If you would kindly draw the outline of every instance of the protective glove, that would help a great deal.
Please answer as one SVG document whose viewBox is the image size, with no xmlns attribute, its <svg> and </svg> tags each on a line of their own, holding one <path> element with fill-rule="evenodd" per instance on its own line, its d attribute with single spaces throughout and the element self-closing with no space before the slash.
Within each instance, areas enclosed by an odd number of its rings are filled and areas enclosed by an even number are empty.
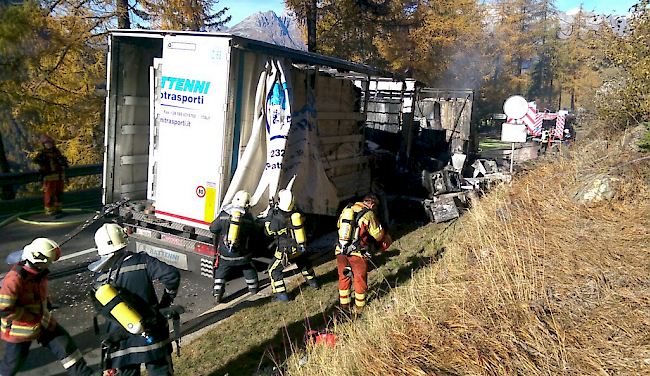
<svg viewBox="0 0 650 376">
<path fill-rule="evenodd" d="M 162 296 L 162 297 L 158 306 L 159 309 L 164 308 L 170 307 L 173 301 L 173 298 L 165 291 Z"/>
<path fill-rule="evenodd" d="M 59 305 L 57 304 L 53 304 L 49 299 L 46 304 L 46 307 L 48 311 L 53 311 L 59 308 Z"/>
<path fill-rule="evenodd" d="M 384 251 L 392 244 L 392 238 L 389 236 L 391 235 L 386 234 L 382 240 L 382 242 L 381 244 Z"/>
</svg>

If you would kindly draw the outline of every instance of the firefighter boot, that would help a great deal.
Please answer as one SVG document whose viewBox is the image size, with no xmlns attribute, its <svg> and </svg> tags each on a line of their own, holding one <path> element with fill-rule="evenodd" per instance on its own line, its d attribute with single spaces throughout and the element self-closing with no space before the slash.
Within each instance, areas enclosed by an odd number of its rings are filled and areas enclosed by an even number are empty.
<svg viewBox="0 0 650 376">
<path fill-rule="evenodd" d="M 317 290 L 321 287 L 320 286 L 318 282 L 315 278 L 311 278 L 313 279 L 307 279 L 306 282 L 309 286 Z"/>
<path fill-rule="evenodd" d="M 215 304 L 219 304 L 223 301 L 222 300 L 224 294 L 224 290 L 214 290 L 214 298 Z"/>
<path fill-rule="evenodd" d="M 275 293 L 274 296 L 274 301 L 285 301 L 285 302 L 290 300 L 289 297 L 286 292 L 282 292 L 280 293 Z"/>
</svg>

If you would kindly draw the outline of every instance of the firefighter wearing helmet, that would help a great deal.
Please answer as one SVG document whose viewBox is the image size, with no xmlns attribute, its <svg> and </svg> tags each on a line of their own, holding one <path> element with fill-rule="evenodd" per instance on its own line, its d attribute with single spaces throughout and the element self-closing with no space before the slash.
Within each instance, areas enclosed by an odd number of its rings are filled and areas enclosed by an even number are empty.
<svg viewBox="0 0 650 376">
<path fill-rule="evenodd" d="M 38 165 L 44 189 L 44 200 L 45 214 L 52 215 L 62 212 L 62 198 L 64 187 L 64 180 L 65 178 L 64 169 L 68 167 L 68 161 L 56 146 L 53 138 L 49 136 L 42 136 L 41 141 L 43 148 L 34 159 L 34 163 Z"/>
<path fill-rule="evenodd" d="M 37 238 L 24 247 L 20 261 L 12 267 L 3 280 L 0 289 L 0 298 L 1 338 L 5 343 L 5 353 L 4 358 L 0 364 L 0 375 L 14 375 L 19 372 L 27 357 L 31 343 L 35 340 L 43 346 L 48 348 L 59 359 L 69 375 L 92 375 L 93 371 L 88 367 L 81 353 L 67 331 L 61 326 L 57 322 L 50 312 L 51 306 L 47 289 L 47 277 L 49 273 L 48 266 L 60 258 L 60 249 L 56 242 L 46 238 Z"/>
<path fill-rule="evenodd" d="M 392 243 L 392 239 L 383 227 L 375 213 L 379 205 L 379 200 L 376 194 L 368 194 L 361 202 L 357 202 L 344 208 L 338 220 L 338 241 L 335 252 L 339 277 L 339 296 L 341 308 L 348 309 L 351 305 L 351 294 L 352 276 L 354 280 L 354 291 L 355 311 L 359 312 L 366 304 L 368 259 L 371 244 L 377 241 L 385 251 Z"/>
<path fill-rule="evenodd" d="M 312 264 L 306 253 L 306 238 L 304 226 L 304 216 L 295 208 L 294 197 L 290 190 L 284 189 L 278 192 L 277 204 L 270 210 L 265 220 L 265 231 L 267 235 L 275 238 L 276 250 L 274 254 L 274 259 L 268 270 L 273 293 L 277 301 L 289 301 L 284 281 L 283 269 L 291 262 L 295 262 L 309 286 L 318 289 L 319 285 L 314 272 Z"/>
<path fill-rule="evenodd" d="M 92 264 L 89 268 L 96 273 L 93 284 L 92 300 L 98 313 L 107 318 L 106 338 L 101 344 L 106 354 L 102 360 L 103 369 L 117 369 L 123 375 L 139 375 L 141 364 L 144 363 L 150 376 L 168 376 L 174 374 L 171 359 L 172 346 L 169 337 L 169 328 L 167 320 L 159 311 L 170 306 L 177 293 L 180 282 L 180 274 L 179 270 L 143 252 L 134 253 L 126 249 L 128 242 L 128 235 L 122 227 L 114 223 L 106 223 L 95 232 L 95 241 L 100 260 Z M 157 280 L 164 286 L 164 294 L 159 302 L 152 282 Z"/>
<path fill-rule="evenodd" d="M 249 242 L 254 232 L 254 219 L 250 212 L 251 196 L 246 190 L 239 190 L 234 196 L 230 204 L 224 206 L 217 217 L 212 222 L 209 228 L 211 232 L 215 234 L 214 241 L 217 248 L 217 257 L 215 261 L 213 295 L 217 304 L 222 301 L 228 276 L 232 270 L 241 270 L 246 282 L 250 294 L 256 294 L 259 288 L 258 275 L 252 260 L 252 254 L 249 248 Z"/>
</svg>

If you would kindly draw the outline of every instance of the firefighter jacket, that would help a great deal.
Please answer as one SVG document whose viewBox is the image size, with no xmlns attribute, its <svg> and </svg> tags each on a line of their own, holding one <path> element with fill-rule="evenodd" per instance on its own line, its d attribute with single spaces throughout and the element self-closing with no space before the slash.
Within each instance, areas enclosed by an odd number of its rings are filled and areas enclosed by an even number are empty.
<svg viewBox="0 0 650 376">
<path fill-rule="evenodd" d="M 376 214 L 366 205 L 362 202 L 357 202 L 351 207 L 355 214 L 355 226 L 359 227 L 358 237 L 351 241 L 357 245 L 357 249 L 349 254 L 353 255 L 363 257 L 363 253 L 367 253 L 369 243 L 374 240 L 374 241 L 381 242 L 389 236 L 381 224 Z M 343 253 L 343 251 L 338 243 L 335 252 L 336 255 Z M 338 218 L 337 228 L 341 228 L 341 217 Z"/>
<path fill-rule="evenodd" d="M 49 181 L 52 180 L 62 180 L 64 177 L 64 169 L 68 167 L 68 161 L 59 150 L 58 148 L 54 147 L 50 149 L 42 149 L 34 159 L 35 164 L 39 165 L 39 170 L 43 180 Z"/>
<path fill-rule="evenodd" d="M 47 308 L 48 304 L 47 279 L 48 270 L 40 271 L 30 268 L 24 261 L 17 264 L 7 273 L 0 288 L 0 298 L 1 338 L 7 342 L 18 343 L 31 341 L 39 338 L 43 330 L 53 331 L 56 325 L 56 321 Z"/>
<path fill-rule="evenodd" d="M 291 215 L 296 211 L 289 211 L 289 212 L 278 209 L 270 210 L 265 220 L 265 233 L 269 236 L 274 237 L 279 252 L 283 252 L 289 255 L 298 254 L 299 249 L 292 230 L 291 219 Z"/>
<path fill-rule="evenodd" d="M 220 259 L 228 264 L 233 266 L 247 264 L 250 262 L 251 253 L 248 249 L 249 238 L 254 234 L 254 219 L 252 215 L 242 207 L 234 206 L 229 204 L 224 207 L 215 220 L 211 223 L 209 228 L 211 232 L 215 234 L 215 244 L 218 248 L 218 254 Z M 235 243 L 230 246 L 227 243 L 227 238 L 231 223 L 231 216 L 235 210 L 240 211 L 242 214 L 239 220 L 239 234 Z"/>
<path fill-rule="evenodd" d="M 154 288 L 153 281 L 157 280 L 165 286 L 165 291 L 172 299 L 176 296 L 180 281 L 180 273 L 178 269 L 163 262 L 145 253 L 136 253 L 126 252 L 126 257 L 108 270 L 104 270 L 95 276 L 95 288 L 108 282 L 115 287 L 124 289 L 139 297 L 151 307 L 155 307 L 156 321 L 157 325 L 149 334 L 154 340 L 149 344 L 144 337 L 137 335 L 127 335 L 122 339 L 112 344 L 109 350 L 109 368 L 120 368 L 124 366 L 149 362 L 166 357 L 172 352 L 172 347 L 167 320 L 157 310 L 159 303 Z M 113 333 L 124 330 L 118 323 L 108 320 L 106 328 L 106 333 Z M 146 312 L 137 312 L 144 315 Z"/>
</svg>

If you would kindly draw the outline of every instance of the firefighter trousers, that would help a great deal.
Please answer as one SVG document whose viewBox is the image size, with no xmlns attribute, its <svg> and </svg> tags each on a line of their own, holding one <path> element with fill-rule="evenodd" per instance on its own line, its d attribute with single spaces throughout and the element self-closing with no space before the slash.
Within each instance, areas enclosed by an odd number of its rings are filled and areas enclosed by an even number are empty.
<svg viewBox="0 0 650 376">
<path fill-rule="evenodd" d="M 307 282 L 315 281 L 315 273 L 311 261 L 307 255 L 295 249 L 294 253 L 289 253 L 290 250 L 285 251 L 279 250 L 275 252 L 273 263 L 269 267 L 268 272 L 270 279 L 273 293 L 286 293 L 286 287 L 283 279 L 284 275 L 283 270 L 289 263 L 294 262 Z M 285 252 L 289 255 L 285 260 Z"/>
<path fill-rule="evenodd" d="M 43 180 L 44 194 L 44 200 L 45 214 L 49 215 L 59 213 L 62 209 L 62 199 L 64 188 L 64 181 L 60 179 L 55 180 Z"/>
<path fill-rule="evenodd" d="M 149 376 L 173 376 L 173 367 L 171 357 L 172 356 L 168 355 L 167 356 L 144 364 Z M 119 376 L 141 376 L 141 364 L 135 364 L 119 368 Z"/>
<path fill-rule="evenodd" d="M 69 334 L 64 328 L 57 324 L 53 331 L 43 331 L 40 337 L 37 341 L 43 346 L 49 348 L 55 356 L 59 359 L 69 375 L 74 376 L 90 376 L 94 372 L 87 365 L 80 351 Z M 0 363 L 0 376 L 12 376 L 19 372 L 26 360 L 29 352 L 31 341 L 27 342 L 17 343 L 6 342 L 5 353 L 4 359 Z"/>
<path fill-rule="evenodd" d="M 352 255 L 348 256 L 341 254 L 336 255 L 336 256 L 339 279 L 339 288 L 340 304 L 345 307 L 351 303 L 351 278 L 344 273 L 346 268 L 350 267 L 352 271 L 354 280 L 354 286 L 355 306 L 359 308 L 365 306 L 366 293 L 368 289 L 367 281 L 368 261 L 363 257 L 356 256 Z"/>
<path fill-rule="evenodd" d="M 227 279 L 232 269 L 241 269 L 243 275 L 246 281 L 247 287 L 252 294 L 257 294 L 259 287 L 257 271 L 252 261 L 249 260 L 248 263 L 233 265 L 226 262 L 220 261 L 219 265 L 214 272 L 214 286 L 213 295 L 219 299 L 223 296 Z"/>
</svg>

